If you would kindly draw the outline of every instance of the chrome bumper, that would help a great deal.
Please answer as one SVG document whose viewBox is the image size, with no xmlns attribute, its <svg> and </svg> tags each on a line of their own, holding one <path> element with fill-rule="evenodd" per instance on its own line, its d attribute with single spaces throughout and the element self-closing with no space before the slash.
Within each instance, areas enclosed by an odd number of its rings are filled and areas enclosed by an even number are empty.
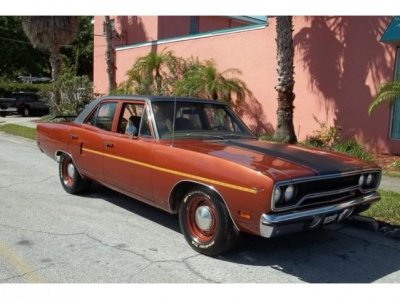
<svg viewBox="0 0 400 299">
<path fill-rule="evenodd" d="M 349 201 L 322 207 L 301 211 L 294 211 L 277 214 L 262 214 L 260 221 L 260 235 L 269 238 L 299 231 L 313 229 L 332 222 L 339 222 L 353 214 L 355 209 L 364 205 L 368 205 L 380 199 L 380 196 L 378 192 L 374 192 L 365 196 L 359 197 Z"/>
</svg>

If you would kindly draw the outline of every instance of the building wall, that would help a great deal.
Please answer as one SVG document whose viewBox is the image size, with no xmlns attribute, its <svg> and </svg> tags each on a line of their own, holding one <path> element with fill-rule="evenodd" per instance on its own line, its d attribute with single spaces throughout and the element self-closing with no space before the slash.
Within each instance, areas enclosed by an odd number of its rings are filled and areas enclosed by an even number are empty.
<svg viewBox="0 0 400 299">
<path fill-rule="evenodd" d="M 295 70 L 295 98 L 294 126 L 299 140 L 303 140 L 319 127 L 314 118 L 331 125 L 341 126 L 346 137 L 354 137 L 368 145 L 372 151 L 400 153 L 400 141 L 392 141 L 388 139 L 390 108 L 382 106 L 373 115 L 368 116 L 367 107 L 380 82 L 393 79 L 394 55 L 395 49 L 378 41 L 390 20 L 390 17 L 294 17 Z M 176 56 L 186 57 L 195 56 L 202 60 L 214 59 L 220 71 L 233 67 L 242 71 L 241 79 L 245 81 L 248 87 L 254 93 L 254 98 L 247 100 L 245 120 L 254 131 L 272 131 L 276 124 L 276 71 L 275 18 L 268 18 L 269 25 L 264 28 L 227 34 L 163 43 L 155 43 L 138 47 L 121 47 L 116 50 L 117 83 L 126 79 L 126 73 L 138 58 L 147 54 L 151 51 L 172 50 Z M 104 55 L 103 39 L 95 37 L 95 57 L 94 84 L 97 92 L 105 93 L 107 89 Z M 154 40 L 154 24 L 149 20 L 141 19 L 142 28 L 140 34 L 150 40 Z M 167 30 L 158 30 L 159 36 L 168 37 Z M 215 27 L 230 19 L 221 17 Z M 167 17 L 162 17 L 159 24 L 167 24 Z M 185 22 L 177 17 L 172 22 Z M 99 27 L 95 18 L 95 34 Z"/>
</svg>

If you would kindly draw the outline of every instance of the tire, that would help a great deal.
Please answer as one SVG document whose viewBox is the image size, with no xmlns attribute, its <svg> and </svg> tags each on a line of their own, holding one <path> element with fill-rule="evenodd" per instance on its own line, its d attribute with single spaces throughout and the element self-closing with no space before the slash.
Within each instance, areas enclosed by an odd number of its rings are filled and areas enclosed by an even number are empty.
<svg viewBox="0 0 400 299">
<path fill-rule="evenodd" d="M 78 194 L 88 189 L 90 185 L 90 181 L 82 177 L 79 173 L 71 157 L 63 153 L 60 158 L 59 165 L 59 173 L 60 181 L 64 189 L 67 193 L 74 194 Z"/>
<path fill-rule="evenodd" d="M 0 116 L 2 117 L 6 117 L 7 115 L 7 113 L 3 112 L 1 112 Z"/>
<path fill-rule="evenodd" d="M 23 112 L 23 116 L 25 117 L 29 117 L 31 114 L 30 108 L 28 107 L 24 107 Z"/>
<path fill-rule="evenodd" d="M 179 213 L 179 219 L 180 227 L 186 240 L 193 249 L 198 252 L 210 256 L 217 255 L 230 250 L 235 246 L 239 238 L 239 232 L 234 225 L 231 219 L 227 209 L 224 203 L 216 193 L 204 188 L 196 188 L 186 194 L 180 206 Z"/>
</svg>

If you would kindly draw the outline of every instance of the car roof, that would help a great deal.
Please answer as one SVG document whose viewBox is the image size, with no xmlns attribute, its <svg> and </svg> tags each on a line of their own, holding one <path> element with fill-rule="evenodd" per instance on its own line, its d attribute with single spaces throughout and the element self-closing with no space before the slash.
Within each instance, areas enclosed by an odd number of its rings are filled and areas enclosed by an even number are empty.
<svg viewBox="0 0 400 299">
<path fill-rule="evenodd" d="M 211 103 L 216 104 L 214 103 L 226 104 L 223 102 L 218 100 L 206 99 L 191 97 L 166 96 L 156 96 L 152 95 L 148 96 L 138 95 L 114 95 L 116 96 L 109 95 L 111 96 L 106 96 L 98 98 L 97 100 L 115 99 L 120 100 L 146 100 L 152 102 L 157 101 L 174 101 L 183 102 L 181 101 L 188 102 L 194 102 Z"/>
<path fill-rule="evenodd" d="M 141 100 L 153 102 L 158 102 L 162 101 L 169 102 L 173 101 L 180 102 L 187 102 L 211 104 L 226 105 L 226 103 L 219 100 L 214 100 L 189 97 L 162 96 L 153 96 L 131 95 L 108 95 L 110 96 L 105 96 L 97 98 L 90 102 L 78 116 L 74 122 L 79 123 L 83 123 L 86 118 L 91 112 L 98 103 L 105 100 L 115 100 L 134 101 Z"/>
</svg>

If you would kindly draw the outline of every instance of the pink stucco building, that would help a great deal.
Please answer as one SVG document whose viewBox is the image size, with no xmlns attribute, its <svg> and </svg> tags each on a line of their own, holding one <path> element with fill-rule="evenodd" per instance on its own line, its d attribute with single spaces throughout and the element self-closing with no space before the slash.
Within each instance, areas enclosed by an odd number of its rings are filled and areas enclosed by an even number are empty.
<svg viewBox="0 0 400 299">
<path fill-rule="evenodd" d="M 379 41 L 393 17 L 347 16 L 345 17 L 294 17 L 295 71 L 295 95 L 294 127 L 299 140 L 303 140 L 319 127 L 313 116 L 328 124 L 340 126 L 345 137 L 354 137 L 372 150 L 378 152 L 400 154 L 400 105 L 398 110 L 388 106 L 381 106 L 372 115 L 368 117 L 368 105 L 376 91 L 376 87 L 382 82 L 392 80 L 400 68 L 399 42 L 385 43 Z M 115 26 L 114 39 L 117 83 L 125 81 L 127 72 L 138 58 L 147 54 L 151 51 L 171 50 L 176 56 L 187 57 L 195 56 L 201 60 L 214 59 L 220 71 L 233 67 L 242 70 L 242 78 L 254 95 L 254 99 L 248 99 L 248 107 L 246 113 L 246 121 L 252 129 L 259 132 L 273 130 L 276 124 L 276 72 L 275 17 L 268 17 L 266 21 L 247 17 L 133 16 L 113 17 Z M 94 90 L 99 93 L 107 93 L 108 88 L 105 58 L 105 38 L 103 32 L 104 17 L 97 16 L 95 20 L 94 57 Z"/>
</svg>

